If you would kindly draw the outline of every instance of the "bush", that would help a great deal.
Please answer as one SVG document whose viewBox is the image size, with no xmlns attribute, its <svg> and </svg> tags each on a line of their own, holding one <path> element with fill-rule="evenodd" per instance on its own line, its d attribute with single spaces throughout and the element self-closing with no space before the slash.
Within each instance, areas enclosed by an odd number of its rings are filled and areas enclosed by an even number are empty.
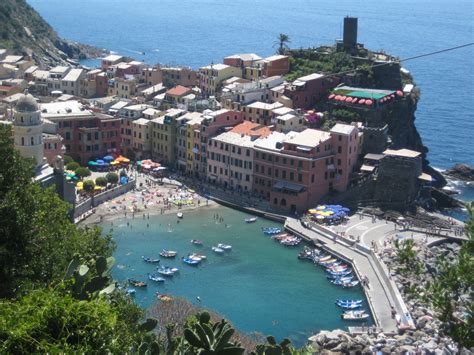
<svg viewBox="0 0 474 355">
<path fill-rule="evenodd" d="M 79 164 L 73 161 L 72 161 L 68 163 L 67 162 L 66 169 L 69 170 L 76 171 L 80 166 Z"/>
<path fill-rule="evenodd" d="M 108 182 L 112 184 L 116 184 L 118 182 L 119 178 L 119 177 L 117 173 L 109 172 L 111 173 L 107 173 L 106 178 Z"/>
<path fill-rule="evenodd" d="M 64 164 L 66 165 L 72 162 L 74 162 L 73 158 L 72 157 L 68 155 L 64 155 L 63 158 Z"/>
<path fill-rule="evenodd" d="M 108 182 L 107 178 L 103 177 L 98 177 L 100 178 L 97 178 L 95 182 L 97 184 L 95 185 L 102 186 L 106 186 Z"/>
<path fill-rule="evenodd" d="M 91 171 L 87 168 L 83 167 L 80 167 L 75 170 L 75 174 L 81 178 L 87 177 L 91 175 Z"/>
<path fill-rule="evenodd" d="M 89 192 L 94 190 L 95 186 L 95 182 L 92 180 L 86 180 L 85 182 L 84 180 L 83 186 L 84 190 Z"/>
</svg>

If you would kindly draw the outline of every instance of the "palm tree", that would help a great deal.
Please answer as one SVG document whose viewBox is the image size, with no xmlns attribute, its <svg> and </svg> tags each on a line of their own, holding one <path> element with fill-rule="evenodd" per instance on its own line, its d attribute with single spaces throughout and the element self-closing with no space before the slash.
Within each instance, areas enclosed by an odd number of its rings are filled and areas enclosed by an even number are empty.
<svg viewBox="0 0 474 355">
<path fill-rule="evenodd" d="M 278 52 L 279 54 L 283 54 L 285 53 L 285 49 L 289 49 L 288 44 L 289 43 L 291 42 L 288 35 L 284 34 L 280 34 L 278 37 L 278 39 L 275 43 L 274 46 L 278 45 Z"/>
</svg>

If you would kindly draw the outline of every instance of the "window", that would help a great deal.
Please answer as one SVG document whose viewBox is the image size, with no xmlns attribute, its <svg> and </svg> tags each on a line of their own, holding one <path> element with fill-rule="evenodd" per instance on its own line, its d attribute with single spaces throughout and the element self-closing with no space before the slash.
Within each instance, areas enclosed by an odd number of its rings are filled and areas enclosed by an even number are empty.
<svg viewBox="0 0 474 355">
<path fill-rule="evenodd" d="M 248 149 L 246 149 L 246 156 L 249 157 L 250 155 L 250 150 Z"/>
<path fill-rule="evenodd" d="M 301 168 L 303 167 L 303 163 L 300 159 L 298 162 L 298 167 Z"/>
<path fill-rule="evenodd" d="M 292 172 L 290 172 L 290 180 L 293 181 L 294 179 L 294 173 Z"/>
<path fill-rule="evenodd" d="M 325 180 L 329 179 L 328 178 L 328 174 L 329 173 L 325 172 Z"/>
<path fill-rule="evenodd" d="M 298 174 L 298 181 L 301 182 L 302 182 L 303 178 L 302 179 L 302 174 Z"/>
<path fill-rule="evenodd" d="M 338 135 L 338 140 L 341 141 L 342 141 L 342 136 L 340 135 Z"/>
<path fill-rule="evenodd" d="M 341 154 L 342 152 L 342 147 L 340 146 L 338 146 L 338 154 Z"/>
<path fill-rule="evenodd" d="M 21 145 L 24 146 L 25 144 L 25 138 L 23 137 L 21 137 Z"/>
<path fill-rule="evenodd" d="M 338 159 L 337 161 L 337 165 L 340 166 L 341 164 L 341 159 Z"/>
<path fill-rule="evenodd" d="M 270 168 L 268 168 L 268 175 L 271 176 L 272 174 L 272 169 Z"/>
<path fill-rule="evenodd" d="M 284 169 L 282 172 L 282 178 L 285 179 L 286 179 L 286 172 Z"/>
<path fill-rule="evenodd" d="M 315 176 L 316 175 L 312 174 L 311 179 L 311 183 L 314 183 L 314 180 Z"/>
</svg>

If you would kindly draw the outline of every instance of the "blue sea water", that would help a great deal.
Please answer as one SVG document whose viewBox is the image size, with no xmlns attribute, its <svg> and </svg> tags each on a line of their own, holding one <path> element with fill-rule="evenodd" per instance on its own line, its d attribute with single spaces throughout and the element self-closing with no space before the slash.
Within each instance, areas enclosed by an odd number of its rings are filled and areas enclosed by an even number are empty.
<svg viewBox="0 0 474 355">
<path fill-rule="evenodd" d="M 260 218 L 256 223 L 248 224 L 243 221 L 249 215 L 224 207 L 186 211 L 179 224 L 175 215 L 150 216 L 150 220 L 139 218 L 102 223 L 105 232 L 113 227 L 113 236 L 119 246 L 116 252 L 117 266 L 114 270 L 114 277 L 120 281 L 132 278 L 147 281 L 147 289 L 137 289 L 136 300 L 144 308 L 156 301 L 155 292 L 185 297 L 195 304 L 215 310 L 232 321 L 235 326 L 245 332 L 259 332 L 266 335 L 271 334 L 278 338 L 289 337 L 300 347 L 313 332 L 322 329 L 346 328 L 350 323 L 340 319 L 341 310 L 333 303 L 337 299 L 364 299 L 362 288 L 344 289 L 329 283 L 322 268 L 307 261 L 297 260 L 297 254 L 303 247 L 284 247 L 262 233 L 261 226 L 277 226 L 277 224 Z M 163 248 L 179 251 L 176 259 L 162 259 L 160 264 L 179 267 L 179 274 L 163 284 L 157 284 L 146 280 L 147 274 L 153 272 L 155 265 L 143 262 L 140 256 L 158 257 Z M 198 252 L 208 257 L 197 267 L 186 265 L 178 258 L 192 252 Z M 233 248 L 231 252 L 220 255 L 213 253 L 210 247 L 219 243 L 230 244 Z M 204 246 L 196 246 L 190 243 L 190 239 L 202 239 Z M 217 224 L 213 217 L 216 212 L 225 220 Z M 196 301 L 199 295 L 201 302 Z M 132 227 L 127 226 L 127 221 Z"/>
</svg>

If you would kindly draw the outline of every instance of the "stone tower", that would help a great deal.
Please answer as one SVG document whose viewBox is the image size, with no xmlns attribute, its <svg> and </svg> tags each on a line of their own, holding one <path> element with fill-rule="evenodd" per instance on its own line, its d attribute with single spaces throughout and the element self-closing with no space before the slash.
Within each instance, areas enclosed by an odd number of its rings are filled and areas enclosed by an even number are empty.
<svg viewBox="0 0 474 355">
<path fill-rule="evenodd" d="M 35 100 L 32 95 L 25 91 L 25 92 L 18 101 L 13 111 L 14 121 L 13 120 L 14 140 L 14 145 L 19 150 L 21 155 L 26 158 L 33 158 L 35 163 L 35 167 L 43 166 L 44 151 L 42 133 L 43 135 L 43 122 L 41 117 L 41 113 Z"/>
</svg>

